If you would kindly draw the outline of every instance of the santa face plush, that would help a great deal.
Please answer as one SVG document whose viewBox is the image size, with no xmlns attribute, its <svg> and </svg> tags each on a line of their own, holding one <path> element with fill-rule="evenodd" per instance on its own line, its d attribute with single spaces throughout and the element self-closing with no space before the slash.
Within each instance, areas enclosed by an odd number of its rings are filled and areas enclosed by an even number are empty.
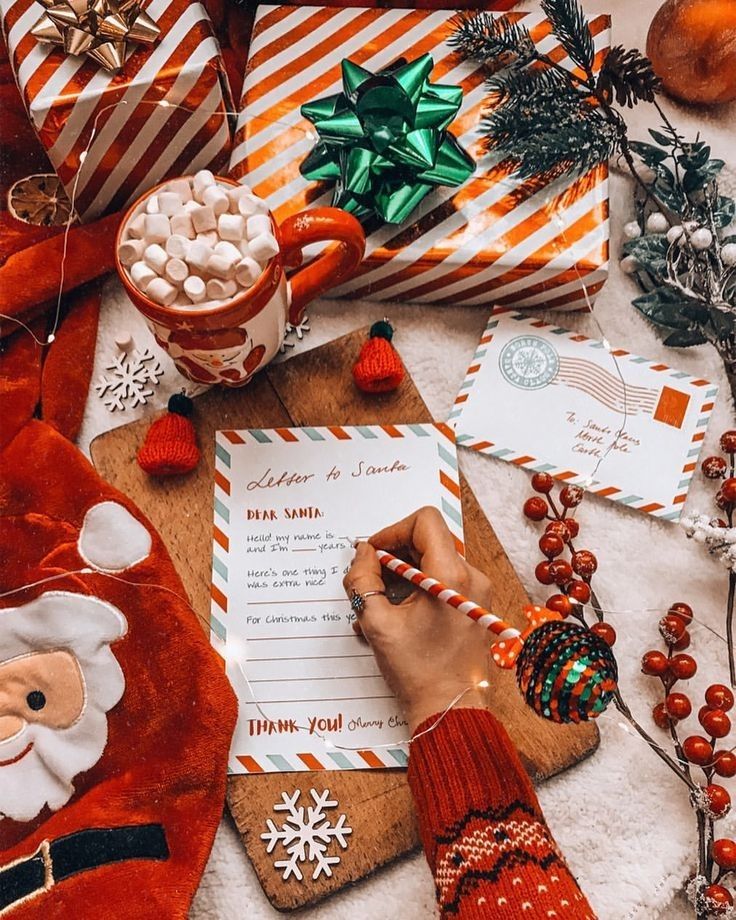
<svg viewBox="0 0 736 920">
<path fill-rule="evenodd" d="M 47 805 L 53 812 L 65 805 L 74 791 L 73 778 L 97 764 L 105 748 L 107 740 L 107 712 L 119 702 L 126 688 L 123 673 L 109 645 L 126 634 L 127 622 L 118 609 L 96 598 L 65 592 L 48 592 L 22 606 L 3 610 L 0 637 L 0 817 L 29 822 Z"/>
</svg>

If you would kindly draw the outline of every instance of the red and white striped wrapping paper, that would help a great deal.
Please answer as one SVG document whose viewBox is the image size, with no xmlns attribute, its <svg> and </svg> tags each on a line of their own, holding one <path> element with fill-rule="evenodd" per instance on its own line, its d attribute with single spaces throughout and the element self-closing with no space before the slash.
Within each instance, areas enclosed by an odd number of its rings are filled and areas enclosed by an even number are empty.
<svg viewBox="0 0 736 920">
<path fill-rule="evenodd" d="M 81 218 L 86 221 L 121 208 L 167 177 L 187 174 L 202 168 L 221 168 L 227 161 L 231 143 L 227 111 L 232 108 L 225 70 L 208 15 L 202 5 L 184 0 L 153 0 L 144 8 L 162 30 L 153 46 L 138 45 L 119 73 L 113 74 L 84 57 L 68 55 L 61 49 L 36 40 L 29 32 L 44 10 L 36 0 L 0 0 L 3 29 L 16 79 L 34 127 Z M 89 144 L 94 129 L 95 135 L 85 157 L 79 158 Z"/>
<path fill-rule="evenodd" d="M 474 176 L 458 189 L 440 188 L 427 197 L 404 226 L 386 225 L 369 235 L 365 261 L 354 278 L 333 291 L 335 296 L 439 303 L 585 309 L 606 280 L 609 242 L 607 168 L 601 165 L 582 178 L 544 183 L 511 178 L 507 167 L 485 151 L 479 126 L 486 102 L 483 71 L 474 63 L 461 61 L 447 44 L 454 12 L 398 9 L 340 9 L 323 7 L 258 6 L 230 166 L 231 175 L 252 185 L 256 193 L 267 200 L 278 221 L 307 207 L 331 203 L 331 185 L 306 181 L 298 168 L 316 141 L 312 127 L 299 113 L 301 104 L 341 90 L 340 62 L 345 56 L 374 72 L 402 56 L 410 60 L 428 51 L 436 60 L 431 81 L 463 85 L 463 104 L 450 129 L 477 161 Z M 516 19 L 522 18 L 541 50 L 565 66 L 573 66 L 540 13 L 510 13 Z M 591 21 L 598 67 L 609 44 L 609 16 L 598 16 Z"/>
</svg>

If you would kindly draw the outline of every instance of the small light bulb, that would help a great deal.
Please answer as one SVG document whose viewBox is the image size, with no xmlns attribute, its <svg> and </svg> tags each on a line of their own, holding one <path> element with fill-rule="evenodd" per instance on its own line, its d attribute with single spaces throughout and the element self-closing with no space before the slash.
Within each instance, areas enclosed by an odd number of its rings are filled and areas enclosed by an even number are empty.
<svg viewBox="0 0 736 920">
<path fill-rule="evenodd" d="M 325 747 L 327 750 L 331 750 L 335 749 L 335 746 L 333 742 L 329 739 L 324 739 L 324 743 Z"/>
<path fill-rule="evenodd" d="M 487 689 L 490 685 L 490 684 L 488 680 L 482 680 L 478 682 L 477 687 L 483 689 Z"/>
<path fill-rule="evenodd" d="M 55 335 L 51 332 L 48 336 L 47 340 L 47 344 L 52 344 L 55 340 Z"/>
<path fill-rule="evenodd" d="M 84 163 L 86 159 L 88 150 L 84 150 L 80 153 L 79 158 L 79 160 L 80 164 Z"/>
<path fill-rule="evenodd" d="M 247 660 L 247 641 L 236 635 L 232 636 L 228 635 L 226 642 L 226 657 L 228 661 L 239 663 Z"/>
<path fill-rule="evenodd" d="M 158 101 L 158 104 L 160 107 L 167 108 L 171 105 L 168 100 L 163 99 Z"/>
<path fill-rule="evenodd" d="M 602 341 L 603 347 L 609 354 L 612 350 L 610 343 L 605 337 Z"/>
</svg>

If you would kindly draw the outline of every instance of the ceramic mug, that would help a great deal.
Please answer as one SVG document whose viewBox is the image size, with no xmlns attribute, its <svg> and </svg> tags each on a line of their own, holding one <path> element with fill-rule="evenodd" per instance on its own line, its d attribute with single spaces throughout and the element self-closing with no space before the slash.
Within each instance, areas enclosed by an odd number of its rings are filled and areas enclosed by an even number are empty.
<svg viewBox="0 0 736 920">
<path fill-rule="evenodd" d="M 204 309 L 193 307 L 161 306 L 136 288 L 117 255 L 129 222 L 144 210 L 147 200 L 170 184 L 165 182 L 145 193 L 124 215 L 116 241 L 115 260 L 117 272 L 130 299 L 142 314 L 160 346 L 167 351 L 182 374 L 196 382 L 236 387 L 246 385 L 254 374 L 277 354 L 283 342 L 287 320 L 292 326 L 299 323 L 309 302 L 352 275 L 362 260 L 365 248 L 365 236 L 361 225 L 350 213 L 331 207 L 316 208 L 287 217 L 279 226 L 269 212 L 273 231 L 281 250 L 268 261 L 254 285 L 218 306 Z M 287 279 L 285 269 L 301 266 L 303 246 L 323 241 L 336 241 L 309 264 L 297 270 Z M 233 180 L 217 176 L 218 185 L 238 186 Z"/>
</svg>

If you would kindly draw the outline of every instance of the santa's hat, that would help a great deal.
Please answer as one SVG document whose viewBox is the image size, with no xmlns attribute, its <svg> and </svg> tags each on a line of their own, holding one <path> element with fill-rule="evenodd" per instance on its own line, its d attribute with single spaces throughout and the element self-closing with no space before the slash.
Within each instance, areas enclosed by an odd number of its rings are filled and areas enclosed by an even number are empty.
<svg viewBox="0 0 736 920">
<path fill-rule="evenodd" d="M 198 622 L 160 537 L 131 501 L 104 482 L 76 448 L 44 422 L 31 421 L 0 454 L 0 650 L 0 665 L 5 656 L 17 657 L 17 643 L 3 652 L 3 633 L 34 616 L 62 617 L 70 649 L 83 641 L 95 614 L 93 603 L 74 604 L 75 595 L 97 603 L 105 612 L 104 633 L 123 679 L 123 692 L 106 714 L 107 730 L 104 750 L 95 765 L 75 775 L 69 800 L 23 821 L 0 818 L 0 870 L 11 864 L 25 865 L 43 845 L 53 854 L 86 853 L 86 842 L 98 834 L 100 854 L 113 838 L 128 847 L 128 857 L 93 865 L 56 880 L 55 885 L 12 907 L 12 920 L 28 920 L 40 916 L 103 916 L 108 920 L 125 920 L 136 905 L 140 916 L 185 918 L 208 857 L 223 807 L 229 745 L 237 714 L 235 699 L 218 658 Z M 43 629 L 27 631 L 32 651 L 45 651 Z"/>
</svg>

